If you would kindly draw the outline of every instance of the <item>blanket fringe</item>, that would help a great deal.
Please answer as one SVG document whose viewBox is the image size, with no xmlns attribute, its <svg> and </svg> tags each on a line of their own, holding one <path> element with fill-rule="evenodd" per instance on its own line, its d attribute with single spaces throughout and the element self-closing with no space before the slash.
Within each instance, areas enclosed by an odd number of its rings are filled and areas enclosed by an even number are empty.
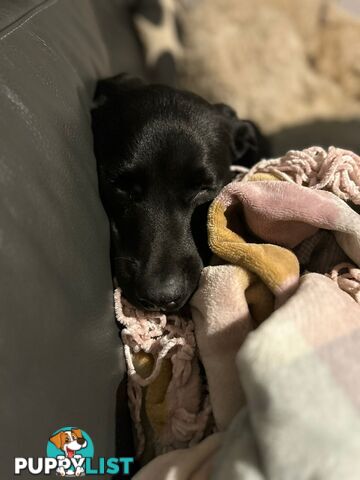
<svg viewBox="0 0 360 480">
<path fill-rule="evenodd" d="M 206 395 L 196 413 L 189 411 L 178 403 L 177 394 L 182 388 L 184 394 L 189 398 L 196 397 L 196 385 L 191 380 L 191 376 L 195 374 L 193 363 L 196 347 L 193 322 L 178 315 L 171 315 L 167 316 L 158 312 L 143 312 L 133 306 L 122 297 L 121 291 L 118 287 L 114 292 L 114 298 L 116 318 L 123 327 L 121 334 L 123 344 L 128 376 L 128 392 L 129 404 L 137 441 L 137 454 L 139 458 L 144 451 L 146 440 L 141 416 L 142 406 L 144 399 L 143 387 L 149 386 L 159 376 L 164 359 L 170 357 L 172 365 L 172 377 L 167 389 L 167 399 L 169 415 L 166 428 L 158 440 L 157 453 L 164 453 L 173 449 L 177 442 L 183 442 L 190 446 L 199 442 L 203 437 L 212 412 L 208 395 Z M 151 354 L 154 360 L 154 365 L 150 374 L 145 378 L 136 372 L 133 355 L 140 352 Z"/>
<path fill-rule="evenodd" d="M 245 175 L 244 180 L 247 180 L 256 173 L 271 173 L 284 180 L 314 189 L 330 191 L 345 201 L 350 201 L 357 205 L 360 204 L 360 157 L 354 153 L 350 151 L 331 146 L 327 151 L 320 147 L 315 146 L 302 151 L 294 150 L 288 151 L 284 156 L 276 159 L 264 160 L 258 163 Z"/>
</svg>

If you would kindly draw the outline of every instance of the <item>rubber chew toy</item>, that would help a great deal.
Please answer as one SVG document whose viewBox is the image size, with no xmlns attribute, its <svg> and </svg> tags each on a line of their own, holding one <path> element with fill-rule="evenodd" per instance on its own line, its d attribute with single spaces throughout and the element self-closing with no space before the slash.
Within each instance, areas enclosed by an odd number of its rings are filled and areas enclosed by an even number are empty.
<svg viewBox="0 0 360 480">
<path fill-rule="evenodd" d="M 196 350 L 193 322 L 189 319 L 174 315 L 139 311 L 122 297 L 120 289 L 115 289 L 114 296 L 116 318 L 123 327 L 121 334 L 127 367 L 129 405 L 135 432 L 137 456 L 143 464 L 159 454 L 175 449 L 188 447 L 197 443 L 204 437 L 205 431 L 211 422 L 211 412 L 207 392 L 207 387 L 202 381 Z"/>
</svg>

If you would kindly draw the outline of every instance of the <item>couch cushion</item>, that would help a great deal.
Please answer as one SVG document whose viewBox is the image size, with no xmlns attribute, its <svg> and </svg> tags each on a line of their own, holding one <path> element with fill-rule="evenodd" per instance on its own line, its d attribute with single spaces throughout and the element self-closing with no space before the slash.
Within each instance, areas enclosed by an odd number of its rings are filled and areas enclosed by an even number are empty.
<svg viewBox="0 0 360 480">
<path fill-rule="evenodd" d="M 109 260 L 109 232 L 107 219 L 99 199 L 95 159 L 93 154 L 90 118 L 91 101 L 96 80 L 125 70 L 142 74 L 137 44 L 129 26 L 125 2 L 108 0 L 104 2 L 84 0 L 16 1 L 6 0 L 0 7 L 0 190 L 0 345 L 0 373 L 1 449 L 0 478 L 14 478 L 14 457 L 40 457 L 45 455 L 48 438 L 57 429 L 70 425 L 83 429 L 93 438 L 96 456 L 112 456 L 115 450 L 115 418 L 117 390 L 124 371 L 123 354 L 113 313 L 112 284 Z M 128 442 L 128 433 L 120 428 L 123 443 Z"/>
</svg>

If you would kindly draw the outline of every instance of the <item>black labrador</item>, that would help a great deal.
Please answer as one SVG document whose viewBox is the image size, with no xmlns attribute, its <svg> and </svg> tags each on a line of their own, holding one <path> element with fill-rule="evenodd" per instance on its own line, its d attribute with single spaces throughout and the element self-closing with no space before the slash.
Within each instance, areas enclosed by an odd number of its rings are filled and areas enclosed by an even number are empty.
<svg viewBox="0 0 360 480">
<path fill-rule="evenodd" d="M 208 205 L 231 178 L 229 168 L 232 163 L 251 165 L 263 155 L 267 144 L 253 123 L 238 119 L 232 108 L 222 104 L 211 104 L 195 94 L 161 85 L 144 85 L 141 80 L 122 75 L 99 82 L 95 98 L 98 105 L 92 110 L 92 123 L 95 153 L 98 164 L 100 194 L 111 224 L 113 273 L 126 298 L 135 305 L 146 310 L 177 311 L 184 305 L 196 288 L 202 268 L 208 257 L 206 234 L 206 216 Z"/>
</svg>

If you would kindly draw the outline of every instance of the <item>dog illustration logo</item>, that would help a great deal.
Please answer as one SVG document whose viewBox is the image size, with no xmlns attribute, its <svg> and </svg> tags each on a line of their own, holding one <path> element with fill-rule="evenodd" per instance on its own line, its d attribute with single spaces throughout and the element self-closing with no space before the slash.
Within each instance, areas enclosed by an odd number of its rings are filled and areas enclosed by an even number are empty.
<svg viewBox="0 0 360 480">
<path fill-rule="evenodd" d="M 85 466 L 85 461 L 86 457 L 93 457 L 93 446 L 90 438 L 82 429 L 71 427 L 64 427 L 53 434 L 49 439 L 47 451 L 48 456 L 59 459 L 59 466 L 56 471 L 57 475 L 68 477 L 78 477 L 86 475 Z"/>
</svg>

